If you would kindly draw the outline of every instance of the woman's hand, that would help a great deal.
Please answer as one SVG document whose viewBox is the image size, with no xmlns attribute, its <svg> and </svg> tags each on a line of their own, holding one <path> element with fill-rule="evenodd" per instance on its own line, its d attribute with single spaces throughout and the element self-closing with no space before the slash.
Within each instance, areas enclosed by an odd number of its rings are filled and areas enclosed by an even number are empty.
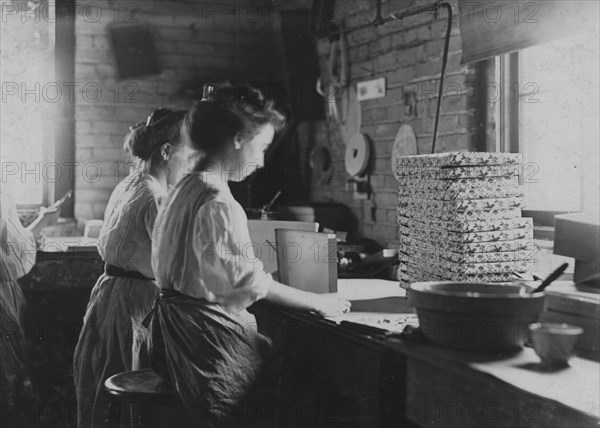
<svg viewBox="0 0 600 428">
<path fill-rule="evenodd" d="M 296 289 L 272 280 L 266 298 L 267 301 L 289 308 L 314 312 L 325 317 L 336 317 L 348 312 L 352 303 L 339 297 L 335 294 L 319 294 Z"/>
<path fill-rule="evenodd" d="M 314 311 L 318 314 L 324 317 L 336 317 L 341 315 L 350 311 L 351 303 L 348 301 L 341 298 L 334 294 L 320 294 L 315 296 L 315 306 Z"/>
<path fill-rule="evenodd" d="M 60 208 L 52 207 L 47 208 L 41 207 L 38 217 L 26 228 L 31 231 L 35 239 L 41 234 L 39 233 L 46 227 L 56 223 L 60 215 Z"/>
<path fill-rule="evenodd" d="M 60 208 L 49 207 L 47 208 L 41 208 L 39 216 L 40 220 L 41 218 L 41 223 L 46 227 L 55 224 L 58 220 L 61 211 Z"/>
</svg>

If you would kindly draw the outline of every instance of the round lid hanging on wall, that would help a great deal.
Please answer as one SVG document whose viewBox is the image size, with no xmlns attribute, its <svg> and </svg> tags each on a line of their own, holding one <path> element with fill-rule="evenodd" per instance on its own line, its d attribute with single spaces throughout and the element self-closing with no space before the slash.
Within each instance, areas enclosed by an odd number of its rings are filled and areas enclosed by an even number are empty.
<svg viewBox="0 0 600 428">
<path fill-rule="evenodd" d="M 370 153 L 370 147 L 368 137 L 364 134 L 357 132 L 351 136 L 346 146 L 345 157 L 345 168 L 347 173 L 352 177 L 362 175 L 365 171 L 368 165 Z"/>
<path fill-rule="evenodd" d="M 396 180 L 399 180 L 398 175 L 396 172 L 397 166 L 397 159 L 400 157 L 409 155 L 418 154 L 418 147 L 415 133 L 412 127 L 406 123 L 400 126 L 393 144 L 391 160 L 392 171 Z"/>
</svg>

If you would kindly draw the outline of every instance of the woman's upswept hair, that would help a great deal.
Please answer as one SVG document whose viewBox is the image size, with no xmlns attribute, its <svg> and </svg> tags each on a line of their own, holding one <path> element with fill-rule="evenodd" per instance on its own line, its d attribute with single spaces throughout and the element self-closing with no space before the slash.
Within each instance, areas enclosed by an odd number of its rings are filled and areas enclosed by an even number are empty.
<svg viewBox="0 0 600 428">
<path fill-rule="evenodd" d="M 236 85 L 224 84 L 217 87 L 205 98 L 191 109 L 184 119 L 184 126 L 193 149 L 203 154 L 204 162 L 211 159 L 215 156 L 226 151 L 233 142 L 236 135 L 240 135 L 245 139 L 252 139 L 266 125 L 272 125 L 276 131 L 281 130 L 285 124 L 285 116 L 275 108 L 274 102 L 266 98 L 259 89 L 246 85 Z"/>
<path fill-rule="evenodd" d="M 186 114 L 186 110 L 173 110 L 166 108 L 160 108 L 153 111 L 146 121 L 138 123 L 130 128 L 129 132 L 125 138 L 123 149 L 141 161 L 146 161 L 151 165 L 155 165 L 160 162 L 161 157 L 159 148 L 166 142 L 176 145 L 181 142 L 181 126 Z"/>
</svg>

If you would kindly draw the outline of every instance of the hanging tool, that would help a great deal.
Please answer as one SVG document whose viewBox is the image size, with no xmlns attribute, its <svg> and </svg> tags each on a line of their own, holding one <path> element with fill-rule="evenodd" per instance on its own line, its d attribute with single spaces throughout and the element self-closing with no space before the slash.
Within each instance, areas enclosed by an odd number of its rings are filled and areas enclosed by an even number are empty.
<svg viewBox="0 0 600 428">
<path fill-rule="evenodd" d="M 431 153 L 436 153 L 437 137 L 444 85 L 444 80 L 449 48 L 449 43 L 451 34 L 453 19 L 453 12 L 451 4 L 445 1 L 441 1 L 402 11 L 389 13 L 387 17 L 382 17 L 382 1 L 378 0 L 377 5 L 377 16 L 373 21 L 368 23 L 349 28 L 340 28 L 339 30 L 330 32 L 328 36 L 330 39 L 335 36 L 342 36 L 348 33 L 357 31 L 374 26 L 379 26 L 394 21 L 401 20 L 407 17 L 426 13 L 431 11 L 436 13 L 441 9 L 446 9 L 447 13 L 447 24 L 442 61 L 442 65 L 438 95 L 433 139 Z"/>
<path fill-rule="evenodd" d="M 344 34 L 340 34 L 338 40 L 335 40 L 330 43 L 330 53 L 328 69 L 331 80 L 328 86 L 326 94 L 323 90 L 321 77 L 317 78 L 316 91 L 327 100 L 329 117 L 333 117 L 339 124 L 340 120 L 336 99 L 336 89 L 341 88 L 346 88 L 349 82 L 348 69 L 347 48 Z M 340 66 L 336 68 L 337 62 L 337 51 L 340 50 Z"/>
</svg>

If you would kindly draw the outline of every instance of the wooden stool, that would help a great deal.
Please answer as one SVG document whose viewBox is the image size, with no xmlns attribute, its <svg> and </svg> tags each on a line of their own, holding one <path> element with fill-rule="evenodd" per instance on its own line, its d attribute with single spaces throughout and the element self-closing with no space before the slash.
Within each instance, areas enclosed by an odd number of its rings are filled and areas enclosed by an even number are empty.
<svg viewBox="0 0 600 428">
<path fill-rule="evenodd" d="M 182 415 L 188 415 L 181 403 L 174 386 L 150 369 L 143 369 L 116 374 L 107 379 L 104 384 L 105 391 L 113 397 L 110 414 L 116 421 L 116 427 L 153 427 L 186 426 L 185 421 L 181 421 Z"/>
</svg>

